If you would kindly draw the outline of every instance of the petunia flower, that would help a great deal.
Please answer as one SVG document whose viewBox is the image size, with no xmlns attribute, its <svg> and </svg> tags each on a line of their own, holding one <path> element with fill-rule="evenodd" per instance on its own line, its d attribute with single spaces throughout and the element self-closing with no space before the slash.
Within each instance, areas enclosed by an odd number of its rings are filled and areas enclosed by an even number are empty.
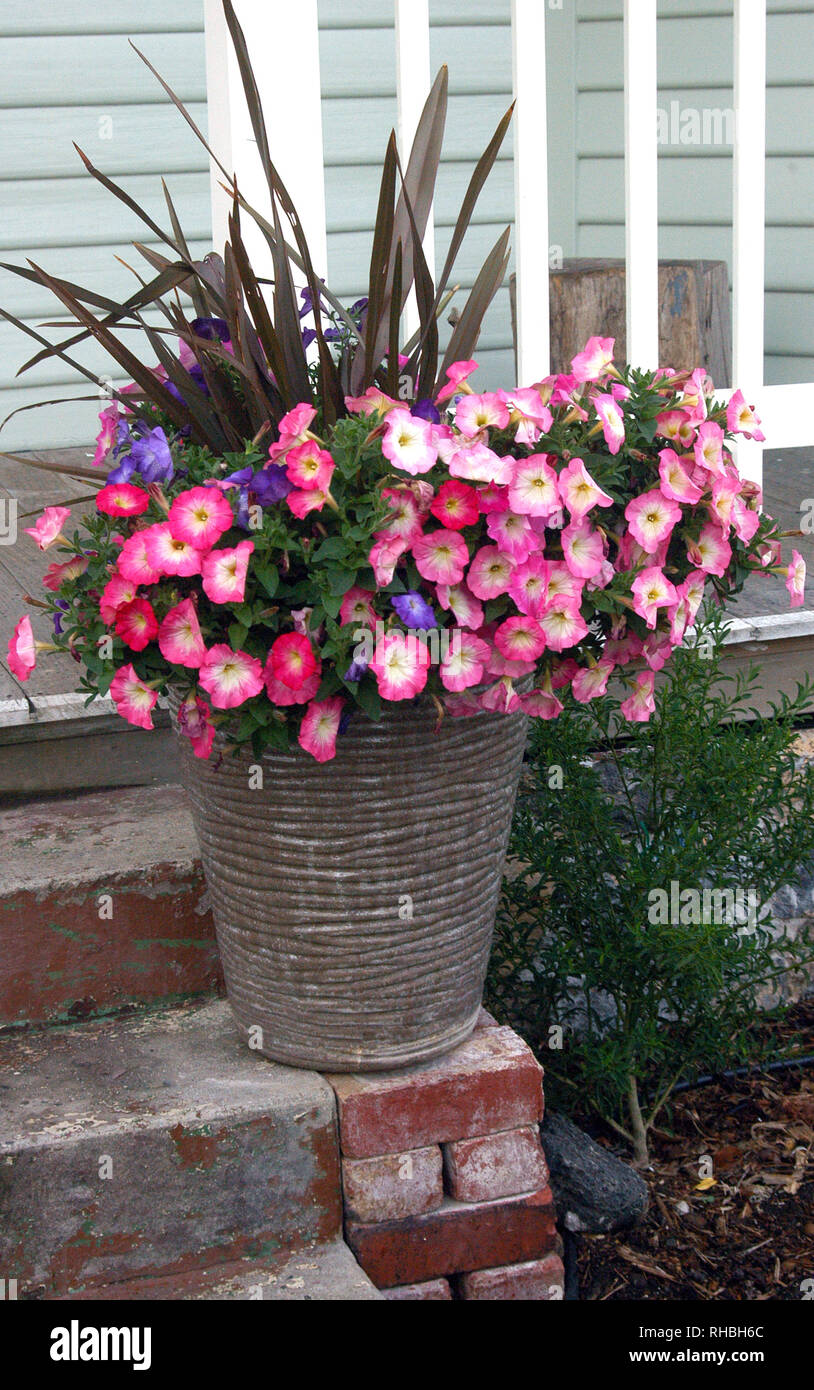
<svg viewBox="0 0 814 1390">
<path fill-rule="evenodd" d="M 692 564 L 706 573 L 722 577 L 730 564 L 732 552 L 721 527 L 712 521 L 704 525 L 697 541 L 691 540 L 687 541 L 687 556 Z"/>
<path fill-rule="evenodd" d="M 328 493 L 318 488 L 293 489 L 285 499 L 292 513 L 301 520 L 312 511 L 322 509 L 328 499 Z"/>
<path fill-rule="evenodd" d="M 454 585 L 438 585 L 436 591 L 439 604 L 445 610 L 451 611 L 459 627 L 476 630 L 483 626 L 484 614 L 482 605 L 469 589 L 465 581 Z"/>
<path fill-rule="evenodd" d="M 538 388 L 517 388 L 512 391 L 499 391 L 498 394 L 510 412 L 509 426 L 517 425 L 515 439 L 517 443 L 533 447 L 540 438 L 541 433 L 546 433 L 551 429 L 553 418 L 551 411 L 544 403 Z"/>
<path fill-rule="evenodd" d="M 431 423 L 413 415 L 407 408 L 397 407 L 385 417 L 385 429 L 381 444 L 382 452 L 394 466 L 413 475 L 426 473 L 435 465 L 438 456 L 435 428 Z"/>
<path fill-rule="evenodd" d="M 379 692 L 383 698 L 393 701 L 412 698 L 423 690 L 427 680 L 430 657 L 426 645 L 418 638 L 397 629 L 392 629 L 377 641 L 370 667 L 376 678 Z"/>
<path fill-rule="evenodd" d="M 114 444 L 117 436 L 118 412 L 118 404 L 115 402 L 99 413 L 101 428 L 96 438 L 96 446 L 92 462 L 94 466 L 101 466 Z"/>
<path fill-rule="evenodd" d="M 215 603 L 238 603 L 243 602 L 249 560 L 254 548 L 253 541 L 241 541 L 234 547 L 210 551 L 201 561 L 202 586 L 208 597 Z"/>
<path fill-rule="evenodd" d="M 680 503 L 693 504 L 699 501 L 702 495 L 702 489 L 694 482 L 680 457 L 670 446 L 659 451 L 659 464 L 660 490 L 663 496 Z"/>
<path fill-rule="evenodd" d="M 23 682 L 28 679 L 36 664 L 36 658 L 37 646 L 34 639 L 32 625 L 29 617 L 25 615 L 17 622 L 12 635 L 8 642 L 8 662 L 9 668 L 17 679 Z"/>
<path fill-rule="evenodd" d="M 727 427 L 730 432 L 743 434 L 747 438 L 762 442 L 766 439 L 760 428 L 760 421 L 755 412 L 754 407 L 748 405 L 741 390 L 736 390 L 730 398 L 727 407 Z"/>
<path fill-rule="evenodd" d="M 537 617 L 542 612 L 547 596 L 547 588 L 549 568 L 541 554 L 532 554 L 522 563 L 518 564 L 512 573 L 508 593 L 521 613 Z"/>
<path fill-rule="evenodd" d="M 595 506 L 607 507 L 613 505 L 613 498 L 601 489 L 589 473 L 582 459 L 574 457 L 559 474 L 558 483 L 559 493 L 562 501 L 569 511 L 572 521 L 580 521 Z"/>
<path fill-rule="evenodd" d="M 625 516 L 628 522 L 631 535 L 645 552 L 652 555 L 664 541 L 668 540 L 674 527 L 682 518 L 681 508 L 671 499 L 666 497 L 657 489 L 653 489 L 631 500 L 625 508 Z"/>
<path fill-rule="evenodd" d="M 580 703 L 587 703 L 593 699 L 604 695 L 606 691 L 608 680 L 614 669 L 613 661 L 603 658 L 591 666 L 581 668 L 571 679 L 571 691 L 575 700 Z"/>
<path fill-rule="evenodd" d="M 515 566 L 511 557 L 494 546 L 482 546 L 472 559 L 467 574 L 467 585 L 476 598 L 486 601 L 495 598 L 508 591 Z"/>
<path fill-rule="evenodd" d="M 458 530 L 476 523 L 480 512 L 478 494 L 476 490 L 458 479 L 450 479 L 441 485 L 430 506 L 430 511 L 447 529 Z"/>
<path fill-rule="evenodd" d="M 160 651 L 168 662 L 186 667 L 195 668 L 200 666 L 206 655 L 206 648 L 201 632 L 194 603 L 188 597 L 171 608 L 162 621 L 158 631 L 158 643 Z"/>
<path fill-rule="evenodd" d="M 455 426 L 464 437 L 472 438 L 487 428 L 505 429 L 509 423 L 509 410 L 498 393 L 477 394 L 471 393 L 463 396 L 457 402 L 455 414 Z"/>
<path fill-rule="evenodd" d="M 560 499 L 556 473 L 549 463 L 549 455 L 540 452 L 515 462 L 509 489 L 509 506 L 513 512 L 525 515 L 547 517 L 560 508 Z"/>
<path fill-rule="evenodd" d="M 562 531 L 561 538 L 565 563 L 572 574 L 579 579 L 591 579 L 598 575 L 603 566 L 605 558 L 605 542 L 601 533 L 593 529 L 587 520 L 578 522 L 573 521 Z"/>
<path fill-rule="evenodd" d="M 200 551 L 190 543 L 181 539 L 173 534 L 168 521 L 148 528 L 144 533 L 147 559 L 150 566 L 162 576 L 173 575 L 188 577 L 201 572 L 202 557 Z"/>
<path fill-rule="evenodd" d="M 374 595 L 372 591 L 353 585 L 345 594 L 340 605 L 339 620 L 341 625 L 352 624 L 375 627 L 377 615 L 373 607 Z"/>
<path fill-rule="evenodd" d="M 574 602 L 565 597 L 557 597 L 547 607 L 538 620 L 546 638 L 547 645 L 551 650 L 559 652 L 580 642 L 588 634 L 588 628 Z"/>
<path fill-rule="evenodd" d="M 148 482 L 170 482 L 174 472 L 170 448 L 164 431 L 160 426 L 156 426 L 143 437 L 134 440 L 130 449 L 130 457 L 135 466 L 135 470 Z"/>
<path fill-rule="evenodd" d="M 137 584 L 120 573 L 114 573 L 106 584 L 99 599 L 100 616 L 106 625 L 114 623 L 119 608 L 134 601 L 137 595 Z"/>
<path fill-rule="evenodd" d="M 620 408 L 615 398 L 608 394 L 600 394 L 592 397 L 592 404 L 600 420 L 605 441 L 611 454 L 616 456 L 625 440 L 625 432 L 624 419 Z"/>
<path fill-rule="evenodd" d="M 241 650 L 233 651 L 227 644 L 217 644 L 209 649 L 199 671 L 199 681 L 210 697 L 213 707 L 220 709 L 232 708 L 241 705 L 264 689 L 263 668 L 260 661 Z"/>
<path fill-rule="evenodd" d="M 390 600 L 391 605 L 404 624 L 409 627 L 422 630 L 426 630 L 437 627 L 437 622 L 433 609 L 417 591 L 409 591 L 403 594 L 393 595 Z"/>
<path fill-rule="evenodd" d="M 536 661 L 546 648 L 546 634 L 538 622 L 529 615 L 517 615 L 508 618 L 496 628 L 494 636 L 495 645 L 499 652 L 508 659 L 514 661 Z"/>
<path fill-rule="evenodd" d="M 320 701 L 312 700 L 303 718 L 298 736 L 298 744 L 319 762 L 331 760 L 335 756 L 336 746 L 344 704 L 342 697 L 332 696 Z"/>
<path fill-rule="evenodd" d="M 110 684 L 110 695 L 120 716 L 130 723 L 148 730 L 153 728 L 152 711 L 158 701 L 158 694 L 137 675 L 132 663 L 119 667 Z"/>
<path fill-rule="evenodd" d="M 724 457 L 724 434 L 720 426 L 712 421 L 705 421 L 699 426 L 694 446 L 694 455 L 696 464 L 714 474 L 722 474 L 725 468 Z"/>
<path fill-rule="evenodd" d="M 153 584 L 161 577 L 161 570 L 151 563 L 147 551 L 148 532 L 154 528 L 136 532 L 125 540 L 120 550 L 117 562 L 117 568 L 121 576 L 135 584 Z"/>
<path fill-rule="evenodd" d="M 205 701 L 192 692 L 179 706 L 178 717 L 178 731 L 190 740 L 194 756 L 201 759 L 209 759 L 215 735 L 215 728 L 211 718 L 211 711 Z"/>
<path fill-rule="evenodd" d="M 53 592 L 58 592 L 64 583 L 72 581 L 84 573 L 88 566 L 90 558 L 88 554 L 73 556 L 63 563 L 53 562 L 48 566 L 42 581 L 43 585 Z"/>
<path fill-rule="evenodd" d="M 292 690 L 299 690 L 317 669 L 318 661 L 307 637 L 297 632 L 290 632 L 278 636 L 273 643 L 269 653 L 270 669 L 272 677 Z"/>
<path fill-rule="evenodd" d="M 672 410 L 658 415 L 656 421 L 657 431 L 661 436 L 681 445 L 686 449 L 690 448 L 693 444 L 695 439 L 695 429 L 692 423 L 684 412 L 680 410 Z"/>
<path fill-rule="evenodd" d="M 467 360 L 454 363 L 446 370 L 447 382 L 441 389 L 436 397 L 436 403 L 440 404 L 464 388 L 468 378 L 478 368 L 478 364 L 473 360 Z"/>
<path fill-rule="evenodd" d="M 503 552 L 509 555 L 518 563 L 525 561 L 531 554 L 540 550 L 545 541 L 535 532 L 528 516 L 520 515 L 508 510 L 504 512 L 490 512 L 487 518 L 487 533 Z"/>
<path fill-rule="evenodd" d="M 675 587 L 665 576 L 662 570 L 656 566 L 651 566 L 642 571 L 633 581 L 632 588 L 634 611 L 644 619 L 649 628 L 655 628 L 659 608 L 668 607 L 677 602 L 678 597 Z"/>
<path fill-rule="evenodd" d="M 317 668 L 298 690 L 293 690 L 272 674 L 270 654 L 266 661 L 263 674 L 266 692 L 271 703 L 280 707 L 287 707 L 307 703 L 317 695 L 322 678 L 321 661 L 317 660 Z"/>
<path fill-rule="evenodd" d="M 490 649 L 489 644 L 469 631 L 456 629 L 453 634 L 453 638 L 442 657 L 439 670 L 440 680 L 448 691 L 458 692 L 481 683 L 483 679 L 485 666 L 489 659 Z"/>
<path fill-rule="evenodd" d="M 96 495 L 96 506 L 98 511 L 111 516 L 138 516 L 149 510 L 150 498 L 145 489 L 126 483 L 120 484 L 106 484 Z"/>
<path fill-rule="evenodd" d="M 45 508 L 34 527 L 24 529 L 26 534 L 32 536 L 40 550 L 44 551 L 57 541 L 68 544 L 66 539 L 62 532 L 62 528 L 70 515 L 70 509 L 58 506 L 50 506 Z"/>
<path fill-rule="evenodd" d="M 513 469 L 513 460 L 509 457 L 501 457 L 477 437 L 469 439 L 455 433 L 447 437 L 440 433 L 437 442 L 439 455 L 446 464 L 453 478 L 498 485 L 503 485 L 510 481 Z"/>
<path fill-rule="evenodd" d="M 315 489 L 327 494 L 335 467 L 334 461 L 330 453 L 320 447 L 316 441 L 309 440 L 304 443 L 291 448 L 286 455 L 286 473 L 289 481 L 297 488 L 308 490 Z"/>
<path fill-rule="evenodd" d="M 379 532 L 374 538 L 374 543 L 368 555 L 368 560 L 373 570 L 376 583 L 379 587 L 384 587 L 392 581 L 396 566 L 399 560 L 409 547 L 409 542 L 402 537 L 384 532 Z"/>
<path fill-rule="evenodd" d="M 563 711 L 564 705 L 551 690 L 540 688 L 518 696 L 518 703 L 520 708 L 527 715 L 548 720 L 556 718 Z"/>
<path fill-rule="evenodd" d="M 802 605 L 805 597 L 806 564 L 800 553 L 793 549 L 791 562 L 786 569 L 786 582 L 785 586 L 790 594 L 791 602 L 790 606 L 794 608 Z"/>
<path fill-rule="evenodd" d="M 469 559 L 469 554 L 465 541 L 459 533 L 445 528 L 441 528 L 423 535 L 412 544 L 412 552 L 419 574 L 426 580 L 449 585 L 457 584 L 463 579 L 465 567 Z"/>
<path fill-rule="evenodd" d="M 605 374 L 612 365 L 615 342 L 614 338 L 603 338 L 594 335 L 588 341 L 585 348 L 571 360 L 571 374 L 576 382 L 587 382 L 596 380 Z"/>
<path fill-rule="evenodd" d="M 145 598 L 137 597 L 117 608 L 115 615 L 115 630 L 128 647 L 136 651 L 141 651 L 158 635 L 158 623 L 150 603 Z"/>
<path fill-rule="evenodd" d="M 651 671 L 639 673 L 636 677 L 636 687 L 633 694 L 620 705 L 620 709 L 623 716 L 628 722 L 648 722 L 650 717 L 655 711 L 654 690 L 655 674 Z"/>
<path fill-rule="evenodd" d="M 405 487 L 383 489 L 381 496 L 388 506 L 390 513 L 387 517 L 383 528 L 388 534 L 399 536 L 410 542 L 422 534 L 421 513 L 418 500 L 406 485 Z"/>
<path fill-rule="evenodd" d="M 231 505 L 221 492 L 211 487 L 197 486 L 180 493 L 172 502 L 168 516 L 168 524 L 174 538 L 186 542 L 199 550 L 208 551 L 233 524 L 234 519 Z"/>
</svg>

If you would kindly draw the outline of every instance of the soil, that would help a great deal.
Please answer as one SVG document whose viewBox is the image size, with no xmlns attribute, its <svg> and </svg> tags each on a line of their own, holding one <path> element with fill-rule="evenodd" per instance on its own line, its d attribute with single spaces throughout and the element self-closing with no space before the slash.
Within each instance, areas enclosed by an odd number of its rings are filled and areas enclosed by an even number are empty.
<svg viewBox="0 0 814 1390">
<path fill-rule="evenodd" d="M 680 1093 L 659 1119 L 660 1130 L 651 1136 L 651 1166 L 640 1170 L 650 1189 L 650 1209 L 638 1226 L 616 1236 L 581 1238 L 579 1256 L 581 1298 L 591 1300 L 797 1300 L 814 1298 L 814 1064 L 703 1085 Z M 780 1046 L 792 1043 L 797 1054 L 814 1053 L 814 997 L 792 1009 L 781 1024 L 771 1024 Z"/>
</svg>

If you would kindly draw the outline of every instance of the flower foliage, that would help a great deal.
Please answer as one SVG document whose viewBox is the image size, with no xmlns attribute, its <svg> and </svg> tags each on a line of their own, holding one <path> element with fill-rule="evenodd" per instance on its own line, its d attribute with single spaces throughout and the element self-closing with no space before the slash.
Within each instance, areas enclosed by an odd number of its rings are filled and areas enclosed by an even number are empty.
<svg viewBox="0 0 814 1390">
<path fill-rule="evenodd" d="M 225 721 L 231 739 L 260 751 L 296 740 L 321 761 L 333 756 L 345 716 L 357 709 L 376 719 L 384 702 L 431 696 L 441 717 L 521 710 L 544 720 L 558 716 L 567 691 L 581 704 L 600 697 L 615 671 L 629 686 L 620 711 L 629 722 L 646 722 L 654 709 L 654 675 L 682 642 L 706 594 L 724 600 L 737 592 L 750 570 L 784 573 L 794 603 L 802 601 L 803 569 L 798 553 L 783 567 L 776 526 L 760 509 L 760 490 L 737 474 L 729 446 L 736 431 L 759 431 L 757 419 L 716 402 L 702 372 L 616 370 L 610 340 L 595 340 L 574 361 L 572 371 L 515 391 L 475 392 L 475 361 L 454 364 L 435 400 L 402 403 L 375 386 L 346 402 L 348 414 L 327 427 L 315 406 L 302 401 L 282 418 L 273 443 L 255 439 L 221 455 L 195 442 L 144 402 L 103 412 L 102 435 L 114 439 L 95 513 L 69 535 L 66 509 L 52 509 L 30 530 L 38 546 L 57 546 L 62 559 L 46 576 L 56 647 L 69 651 L 85 665 L 83 689 L 111 694 L 124 718 L 149 728 L 158 694 L 172 686 L 184 701 L 181 725 L 199 756 L 210 755 L 214 723 Z M 33 668 L 32 634 L 19 627 L 10 645 L 21 679 Z"/>
</svg>

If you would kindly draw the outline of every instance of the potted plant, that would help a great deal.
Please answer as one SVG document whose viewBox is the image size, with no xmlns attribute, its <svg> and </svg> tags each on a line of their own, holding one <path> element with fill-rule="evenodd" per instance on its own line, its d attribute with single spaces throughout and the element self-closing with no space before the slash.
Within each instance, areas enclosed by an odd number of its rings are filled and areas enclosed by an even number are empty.
<svg viewBox="0 0 814 1390">
<path fill-rule="evenodd" d="M 366 299 L 347 309 L 315 275 L 296 215 L 271 159 L 245 42 L 228 0 L 224 0 L 270 195 L 270 217 L 249 206 L 226 169 L 234 206 L 224 255 L 192 260 L 168 196 L 169 233 L 141 214 L 172 255 L 137 248 L 156 273 L 123 304 L 114 304 L 33 266 L 11 268 L 48 286 L 72 316 L 76 332 L 57 346 L 42 345 L 27 367 L 53 354 L 72 362 L 71 346 L 93 335 L 132 379 L 103 410 L 94 464 L 105 468 L 93 513 L 69 528 L 69 509 L 49 507 L 29 533 L 60 556 L 44 576 L 53 638 L 37 643 L 29 617 L 20 620 L 8 647 L 12 669 L 24 681 L 44 645 L 78 659 L 88 697 L 109 694 L 123 718 L 149 729 L 158 700 L 167 696 L 176 725 L 234 1013 L 251 1046 L 280 1061 L 339 1071 L 410 1064 L 453 1047 L 473 1029 L 480 1003 L 528 717 L 555 718 L 566 686 L 582 701 L 601 693 L 613 671 L 631 684 L 624 717 L 644 721 L 653 708 L 653 675 L 681 641 L 708 586 L 723 598 L 739 589 L 748 570 L 780 568 L 777 528 L 759 510 L 759 489 L 739 478 L 727 445 L 735 433 L 758 434 L 758 419 L 737 392 L 727 407 L 714 401 L 702 372 L 640 372 L 612 365 L 613 341 L 594 337 L 568 373 L 516 389 L 480 391 L 472 384 L 479 324 L 507 268 L 508 229 L 486 259 L 440 359 L 438 323 L 458 248 L 511 116 L 507 112 L 473 174 L 437 287 L 420 249 L 438 166 L 446 103 L 446 72 L 434 83 L 403 173 L 392 134 L 386 151 Z M 273 291 L 252 270 L 240 231 L 246 215 L 264 232 L 274 266 Z M 414 284 L 421 328 L 404 347 L 398 335 L 402 309 Z M 118 329 L 141 328 L 158 363 L 146 366 Z M 802 563 L 796 553 L 786 571 L 793 602 L 802 601 Z M 132 207 L 131 199 L 85 160 L 91 173 Z M 144 317 L 148 307 L 164 317 L 160 330 Z"/>
</svg>

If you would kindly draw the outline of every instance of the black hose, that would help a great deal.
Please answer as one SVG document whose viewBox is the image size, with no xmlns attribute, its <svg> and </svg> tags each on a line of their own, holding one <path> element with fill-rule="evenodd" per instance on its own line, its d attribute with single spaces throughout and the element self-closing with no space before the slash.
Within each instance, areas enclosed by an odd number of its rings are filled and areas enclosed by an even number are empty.
<svg viewBox="0 0 814 1390">
<path fill-rule="evenodd" d="M 756 1064 L 729 1070 L 714 1074 L 701 1076 L 691 1080 L 679 1083 L 673 1087 L 672 1095 L 725 1080 L 730 1080 L 757 1075 L 766 1072 L 775 1072 L 787 1070 L 796 1066 L 805 1066 L 814 1064 L 814 1054 L 808 1054 L 801 1057 L 784 1059 L 764 1064 Z"/>
</svg>

